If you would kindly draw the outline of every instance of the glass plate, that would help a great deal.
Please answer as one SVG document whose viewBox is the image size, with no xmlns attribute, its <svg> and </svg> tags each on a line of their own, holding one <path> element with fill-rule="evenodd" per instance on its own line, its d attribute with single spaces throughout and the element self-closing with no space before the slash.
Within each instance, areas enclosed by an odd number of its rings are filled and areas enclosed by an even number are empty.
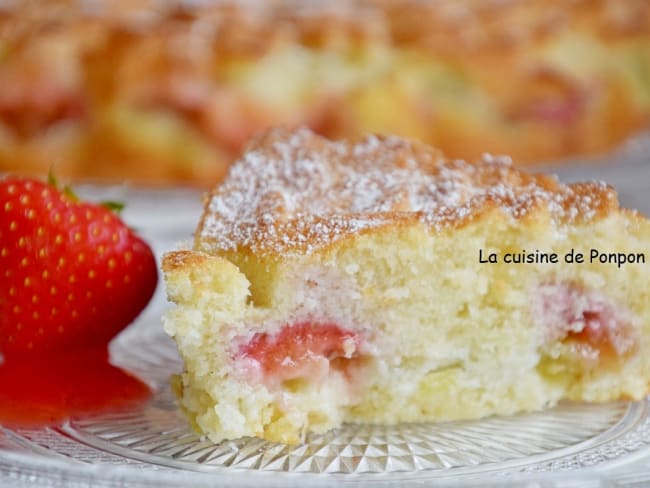
<svg viewBox="0 0 650 488">
<path fill-rule="evenodd" d="M 168 384 L 169 375 L 182 369 L 173 343 L 161 330 L 160 316 L 166 305 L 162 286 L 143 316 L 111 344 L 112 362 L 132 372 L 150 384 L 156 393 L 148 404 L 131 410 L 71 420 L 50 429 L 0 429 L 0 487 L 36 486 L 140 486 L 144 487 L 237 485 L 242 486 L 315 486 L 331 484 L 418 484 L 435 480 L 437 485 L 500 486 L 535 483 L 528 486 L 594 486 L 640 485 L 650 483 L 650 403 L 564 404 L 544 412 L 506 417 L 493 417 L 479 421 L 432 424 L 406 424 L 395 426 L 348 425 L 324 435 L 312 435 L 304 445 L 286 446 L 249 438 L 213 444 L 192 432 L 177 409 Z M 125 219 L 152 243 L 158 257 L 181 241 L 190 239 L 201 209 L 200 193 L 192 190 L 143 190 L 126 187 L 82 188 L 81 193 L 91 193 L 93 198 L 118 198 L 128 201 Z M 636 200 L 645 212 L 650 212 L 646 186 L 650 178 L 649 152 L 627 149 L 616 164 L 557 168 L 564 179 L 595 178 L 614 180 L 626 205 Z"/>
</svg>

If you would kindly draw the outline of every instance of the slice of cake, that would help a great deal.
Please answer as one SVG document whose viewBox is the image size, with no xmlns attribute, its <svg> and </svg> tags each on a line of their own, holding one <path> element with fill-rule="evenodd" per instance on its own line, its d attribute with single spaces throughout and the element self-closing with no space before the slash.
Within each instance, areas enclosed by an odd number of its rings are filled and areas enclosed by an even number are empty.
<svg viewBox="0 0 650 488">
<path fill-rule="evenodd" d="M 476 163 L 445 159 L 437 150 L 393 137 L 370 136 L 356 144 L 329 141 L 306 130 L 272 131 L 258 139 L 232 168 L 228 179 L 208 197 L 192 249 L 168 253 L 163 264 L 169 299 L 177 305 L 165 313 L 165 329 L 176 341 L 186 369 L 173 380 L 180 404 L 193 426 L 215 441 L 252 435 L 275 441 L 298 442 L 309 432 L 322 432 L 346 422 L 386 423 L 464 419 L 542 409 L 565 399 L 596 402 L 645 397 L 650 377 L 650 274 L 645 260 L 650 242 L 650 222 L 635 212 L 619 208 L 615 191 L 604 183 L 561 184 L 553 177 L 528 174 L 511 167 L 507 160 L 488 157 Z"/>
</svg>

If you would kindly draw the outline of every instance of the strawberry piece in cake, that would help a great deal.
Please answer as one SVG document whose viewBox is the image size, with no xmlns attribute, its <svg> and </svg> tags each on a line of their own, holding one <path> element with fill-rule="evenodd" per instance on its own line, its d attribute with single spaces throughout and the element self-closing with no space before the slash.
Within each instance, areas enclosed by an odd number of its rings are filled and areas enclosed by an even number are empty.
<svg viewBox="0 0 650 488">
<path fill-rule="evenodd" d="M 327 375 L 330 367 L 336 365 L 338 360 L 352 360 L 357 356 L 360 337 L 353 332 L 344 330 L 333 324 L 301 323 L 283 327 L 277 334 L 259 333 L 255 334 L 251 340 L 240 347 L 237 357 L 244 360 L 250 360 L 259 373 L 272 381 L 284 381 L 303 377 L 311 381 L 317 381 Z"/>
</svg>

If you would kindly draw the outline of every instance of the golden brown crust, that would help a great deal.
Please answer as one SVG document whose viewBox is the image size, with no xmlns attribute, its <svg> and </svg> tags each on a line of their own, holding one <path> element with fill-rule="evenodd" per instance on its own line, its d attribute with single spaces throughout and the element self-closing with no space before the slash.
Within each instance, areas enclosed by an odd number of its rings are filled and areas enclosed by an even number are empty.
<svg viewBox="0 0 650 488">
<path fill-rule="evenodd" d="M 468 54 L 474 53 L 484 55 L 491 53 L 524 49 L 527 45 L 538 43 L 562 31 L 588 31 L 608 40 L 650 35 L 650 5 L 642 0 L 636 0 L 616 2 L 604 0 L 551 1 L 541 0 L 520 0 L 492 1 L 472 0 L 461 2 L 416 2 L 407 0 L 394 2 L 382 2 L 389 13 L 392 37 L 399 42 L 416 44 L 455 56 L 459 49 Z M 427 29 L 425 25 L 433 20 L 438 29 Z"/>
<path fill-rule="evenodd" d="M 162 269 L 166 272 L 171 272 L 180 269 L 185 269 L 189 266 L 197 266 L 202 264 L 209 257 L 203 254 L 190 251 L 181 250 L 163 254 Z"/>
<path fill-rule="evenodd" d="M 509 161 L 487 155 L 477 163 L 445 159 L 437 151 L 422 144 L 393 137 L 370 136 L 356 143 L 331 142 L 305 129 L 294 131 L 277 129 L 267 133 L 251 144 L 223 184 L 216 188 L 207 202 L 195 240 L 195 248 L 208 253 L 236 252 L 281 255 L 288 252 L 309 253 L 347 237 L 392 226 L 423 224 L 436 232 L 465 225 L 491 211 L 501 211 L 505 218 L 519 219 L 546 213 L 560 225 L 602 218 L 619 210 L 615 190 L 601 182 L 564 185 L 551 176 L 528 174 L 513 167 Z"/>
<path fill-rule="evenodd" d="M 136 34 L 156 35 L 187 34 L 187 26 L 199 21 L 210 30 L 191 34 L 197 36 L 211 34 L 218 50 L 225 54 L 259 53 L 271 48 L 273 39 L 284 38 L 310 46 L 322 47 L 343 41 L 385 41 L 400 46 L 417 45 L 451 53 L 461 49 L 516 50 L 561 31 L 586 30 L 610 39 L 650 35 L 650 4 L 644 0 L 464 0 L 456 2 L 408 0 L 363 0 L 338 2 L 334 5 L 311 3 L 307 5 L 292 1 L 241 2 L 127 1 L 103 1 L 86 3 L 70 0 L 49 0 L 45 2 L 15 2 L 0 8 L 3 37 L 13 42 L 27 41 L 36 34 L 54 30 L 64 24 L 91 31 L 93 24 Z"/>
</svg>

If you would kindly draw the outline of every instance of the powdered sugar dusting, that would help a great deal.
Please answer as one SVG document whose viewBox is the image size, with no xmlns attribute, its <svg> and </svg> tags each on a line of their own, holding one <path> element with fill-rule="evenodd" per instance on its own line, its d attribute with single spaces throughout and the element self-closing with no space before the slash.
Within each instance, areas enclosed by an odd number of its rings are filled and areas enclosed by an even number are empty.
<svg viewBox="0 0 650 488">
<path fill-rule="evenodd" d="M 512 218 L 521 218 L 535 208 L 545 207 L 554 219 L 569 221 L 580 219 L 589 220 L 605 210 L 617 206 L 616 194 L 604 183 L 562 185 L 554 178 L 526 174 L 512 167 L 508 158 L 489 157 L 475 163 L 444 159 L 441 154 L 431 148 L 394 137 L 369 136 L 356 144 L 328 141 L 305 129 L 294 131 L 276 129 L 259 138 L 232 168 L 228 178 L 210 197 L 196 240 L 198 249 L 209 251 L 247 249 L 257 253 L 278 253 L 290 251 L 311 252 L 345 236 L 401 221 L 417 220 L 438 231 L 467 221 L 489 206 L 497 206 Z"/>
</svg>

